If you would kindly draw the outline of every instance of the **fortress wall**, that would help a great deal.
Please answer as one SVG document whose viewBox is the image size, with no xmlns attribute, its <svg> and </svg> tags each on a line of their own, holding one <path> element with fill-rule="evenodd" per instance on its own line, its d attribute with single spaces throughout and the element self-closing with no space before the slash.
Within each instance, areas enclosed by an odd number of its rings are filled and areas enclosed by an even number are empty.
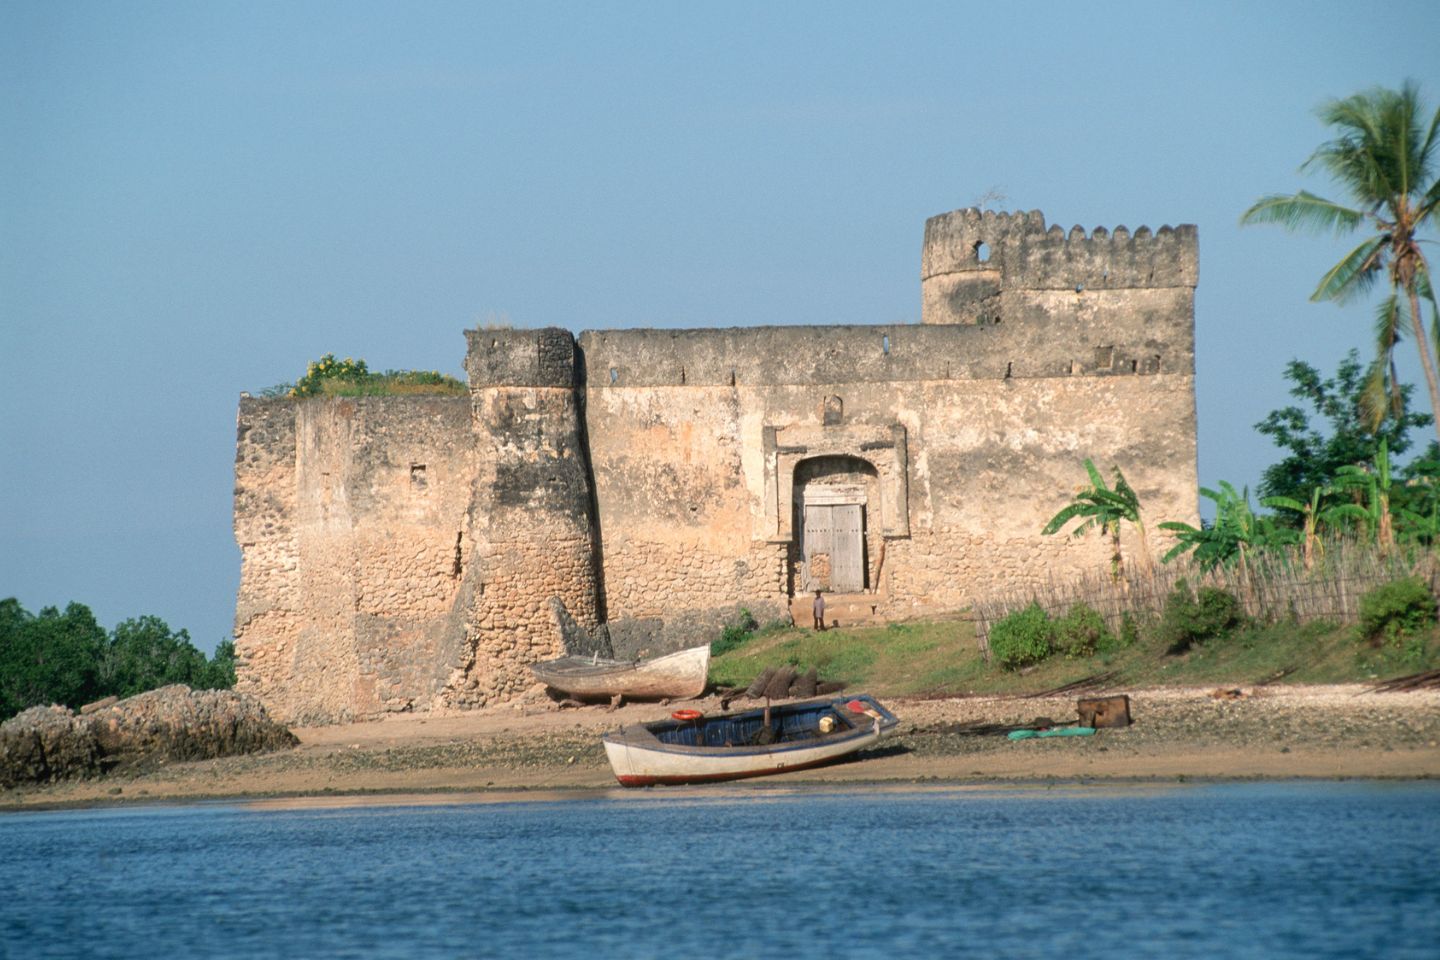
<svg viewBox="0 0 1440 960">
<path fill-rule="evenodd" d="M 251 543 L 236 522 L 245 568 L 271 566 L 276 544 L 289 547 L 283 561 L 292 574 L 282 590 L 264 576 L 243 576 L 236 626 L 237 651 L 244 650 L 246 683 L 289 722 L 322 721 L 367 716 L 389 711 L 429 708 L 460 659 L 465 641 L 460 607 L 462 559 L 456 555 L 467 525 L 472 457 L 469 442 L 469 404 L 461 397 L 387 397 L 252 401 L 242 408 L 242 423 L 289 419 L 293 433 L 249 431 L 257 468 L 266 459 L 289 462 L 290 470 L 265 479 L 266 490 L 288 501 L 289 509 L 267 536 Z M 237 514 L 252 524 L 240 493 L 250 485 L 242 475 L 237 484 Z"/>
<path fill-rule="evenodd" d="M 1009 300 L 1014 321 L 995 324 L 903 325 L 852 325 L 661 330 L 586 331 L 578 339 L 584 355 L 586 392 L 645 387 L 738 387 L 909 382 L 1092 375 L 1097 376 L 1194 372 L 1192 291 L 1181 288 L 1150 291 L 1021 291 Z"/>
<path fill-rule="evenodd" d="M 599 616 L 589 470 L 577 395 L 574 340 L 566 330 L 468 330 L 467 372 L 471 386 L 472 418 L 470 441 L 475 447 L 477 468 L 469 490 L 471 525 L 468 546 L 474 590 L 467 618 L 467 657 L 450 679 L 444 702 L 456 707 L 474 707 L 502 701 L 536 685 L 527 665 L 565 652 L 549 613 L 547 598 L 558 595 L 581 626 L 594 628 Z"/>
<path fill-rule="evenodd" d="M 234 631 L 237 663 L 237 690 L 266 698 L 292 676 L 290 667 L 303 588 L 294 523 L 296 498 L 295 403 L 247 398 L 241 400 L 237 418 L 236 475 L 234 493 L 234 534 L 241 551 L 241 574 Z"/>
<path fill-rule="evenodd" d="M 1148 525 L 1151 556 L 1163 552 L 1154 527 L 1166 519 L 1198 524 L 1197 471 L 1194 438 L 1193 377 L 1186 375 L 1012 379 L 994 384 L 960 382 L 928 384 L 913 406 L 924 413 L 913 422 L 911 497 L 912 538 L 889 543 L 893 595 L 917 613 L 923 606 L 954 610 L 983 595 L 1104 568 L 1109 549 L 1096 533 L 1079 542 L 1065 536 L 1041 536 L 1041 528 L 1088 481 L 1081 461 L 1092 457 L 1108 483 L 1113 483 L 1112 468 L 1118 465 L 1138 494 Z M 1137 557 L 1140 545 L 1127 528 L 1122 539 L 1128 556 Z"/>
<path fill-rule="evenodd" d="M 783 615 L 801 576 L 796 505 L 808 496 L 864 496 L 866 575 L 882 617 L 956 610 L 980 595 L 1103 567 L 1109 552 L 1101 538 L 1042 537 L 1038 531 L 1086 480 L 1081 461 L 1090 456 L 1106 475 L 1118 464 L 1138 491 L 1151 527 L 1168 518 L 1197 523 L 1193 307 L 1198 262 L 1195 229 L 1062 231 L 1040 216 L 958 211 L 927 222 L 922 273 L 923 325 L 594 331 L 575 338 L 562 329 L 467 331 L 470 396 L 241 401 L 237 446 L 235 533 L 243 554 L 236 626 L 239 684 L 289 722 L 347 719 L 397 710 L 487 706 L 536 688 L 527 665 L 563 652 L 546 600 L 557 595 L 585 629 L 605 622 L 619 656 L 707 641 L 743 606 L 764 621 Z"/>
<path fill-rule="evenodd" d="M 908 537 L 886 537 L 884 567 L 873 544 L 869 550 L 872 582 L 905 612 L 958 608 L 999 585 L 1031 582 L 1103 564 L 1108 553 L 1097 538 L 1076 542 L 1038 532 L 1085 479 L 1082 460 L 1091 456 L 1107 474 L 1118 463 L 1137 490 L 1151 520 L 1198 520 L 1189 291 L 1124 291 L 1079 297 L 1073 292 L 1035 293 L 1024 306 L 1030 320 L 1015 325 L 767 328 L 736 330 L 587 332 L 580 337 L 587 373 L 587 415 L 604 542 L 605 582 L 610 616 L 654 616 L 698 606 L 764 604 L 788 592 L 789 531 L 777 530 L 778 491 L 766 488 L 765 432 L 870 436 L 899 424 L 909 437 Z M 779 576 L 753 580 L 757 556 L 777 557 Z M 840 400 L 841 423 L 824 425 L 826 401 Z M 869 505 L 871 531 L 887 522 Z"/>
<path fill-rule="evenodd" d="M 785 550 L 757 535 L 758 501 L 746 481 L 748 439 L 741 421 L 742 401 L 736 389 L 728 386 L 591 387 L 586 390 L 587 426 L 603 550 L 604 599 L 613 641 L 629 648 L 625 633 L 636 628 L 626 621 L 684 620 L 680 638 L 658 642 L 667 647 L 705 640 L 742 605 L 763 621 L 784 616 Z M 749 469 L 759 471 L 759 431 L 751 428 L 754 442 Z M 654 646 L 657 639 L 649 636 L 635 644 Z"/>
</svg>

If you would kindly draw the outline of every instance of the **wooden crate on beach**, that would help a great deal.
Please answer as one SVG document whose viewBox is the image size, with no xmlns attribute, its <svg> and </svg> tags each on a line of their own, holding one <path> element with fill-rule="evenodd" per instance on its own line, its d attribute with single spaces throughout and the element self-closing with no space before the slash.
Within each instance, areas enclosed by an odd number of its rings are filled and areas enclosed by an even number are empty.
<svg viewBox="0 0 1440 960">
<path fill-rule="evenodd" d="M 1128 694 L 1105 697 L 1081 698 L 1077 699 L 1077 711 L 1079 718 L 1079 725 L 1084 727 L 1101 728 L 1128 727 L 1132 722 L 1130 714 Z"/>
</svg>

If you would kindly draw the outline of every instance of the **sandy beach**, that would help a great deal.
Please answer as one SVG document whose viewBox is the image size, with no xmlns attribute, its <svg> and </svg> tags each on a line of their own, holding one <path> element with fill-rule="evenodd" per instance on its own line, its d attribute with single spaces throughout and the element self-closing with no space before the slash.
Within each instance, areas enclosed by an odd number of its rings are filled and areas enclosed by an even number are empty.
<svg viewBox="0 0 1440 960">
<path fill-rule="evenodd" d="M 902 722 L 893 737 L 850 762 L 748 783 L 905 784 L 936 782 L 998 784 L 1056 781 L 1135 781 L 1318 778 L 1440 778 L 1440 689 L 1379 694 L 1362 685 L 1343 686 L 1242 688 L 1233 699 L 1212 688 L 1130 690 L 1133 726 L 1101 731 L 1095 737 L 1010 741 L 1001 733 L 975 731 L 975 726 L 1022 724 L 1039 718 L 1074 719 L 1076 698 L 971 697 L 937 700 L 886 700 Z M 618 791 L 598 739 L 603 730 L 664 717 L 677 705 L 635 704 L 612 710 L 602 706 L 562 709 L 548 702 L 451 715 L 402 715 L 371 722 L 295 729 L 301 746 L 282 752 L 171 765 L 97 778 L 0 792 L 0 810 L 139 802 L 312 797 L 397 800 L 413 794 L 499 800 L 577 791 Z M 720 703 L 713 698 L 684 704 L 715 713 Z"/>
</svg>

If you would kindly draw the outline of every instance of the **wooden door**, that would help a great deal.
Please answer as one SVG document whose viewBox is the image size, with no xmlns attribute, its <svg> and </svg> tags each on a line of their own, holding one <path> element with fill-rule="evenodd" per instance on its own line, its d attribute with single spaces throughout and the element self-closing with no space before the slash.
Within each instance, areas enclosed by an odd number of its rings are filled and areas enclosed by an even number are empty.
<svg viewBox="0 0 1440 960">
<path fill-rule="evenodd" d="M 831 589 L 831 558 L 833 538 L 831 505 L 805 504 L 804 509 L 804 519 L 802 545 L 805 568 L 805 581 L 804 588 L 806 592 Z"/>
<path fill-rule="evenodd" d="M 858 504 L 844 504 L 832 506 L 832 590 L 842 593 L 863 591 L 865 585 L 865 574 L 862 506 Z"/>
<path fill-rule="evenodd" d="M 806 566 L 805 588 L 806 592 L 818 589 L 836 592 L 859 592 L 865 588 L 865 573 L 863 521 L 863 504 L 806 504 L 804 508 L 803 553 Z"/>
</svg>

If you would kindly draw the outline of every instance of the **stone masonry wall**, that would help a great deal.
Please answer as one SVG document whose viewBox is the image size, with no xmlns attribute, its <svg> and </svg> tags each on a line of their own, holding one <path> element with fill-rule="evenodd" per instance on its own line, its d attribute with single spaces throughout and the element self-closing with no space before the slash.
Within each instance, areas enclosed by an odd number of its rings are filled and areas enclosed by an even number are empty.
<svg viewBox="0 0 1440 960">
<path fill-rule="evenodd" d="M 1108 548 L 1097 538 L 1040 537 L 1039 530 L 1085 480 L 1082 459 L 1122 468 L 1142 500 L 1152 532 L 1163 519 L 1197 523 L 1193 306 L 1199 256 L 1195 228 L 1059 230 L 1034 213 L 1007 216 L 970 210 L 931 218 L 922 254 L 922 324 L 615 331 L 481 330 L 467 331 L 470 397 L 241 401 L 237 447 L 235 533 L 243 553 L 236 625 L 239 684 L 287 722 L 350 719 L 392 711 L 489 706 L 535 688 L 527 665 L 563 652 L 547 603 L 555 595 L 586 630 L 605 622 L 618 655 L 652 654 L 709 639 L 743 606 L 763 622 L 786 615 L 798 573 L 797 497 L 820 460 L 845 465 L 865 501 L 868 605 L 891 618 L 959 609 L 983 595 L 1103 566 Z"/>
<path fill-rule="evenodd" d="M 239 689 L 257 694 L 286 722 L 326 721 L 431 707 L 463 653 L 463 542 L 469 522 L 469 477 L 473 472 L 468 403 L 464 398 L 391 397 L 242 401 L 236 494 L 236 534 L 242 550 L 242 576 L 237 609 L 236 635 Z"/>
<path fill-rule="evenodd" d="M 589 469 L 579 413 L 573 337 L 565 330 L 471 330 L 467 358 L 473 413 L 471 441 L 477 452 L 477 468 L 470 491 L 474 593 L 467 619 L 468 657 L 451 676 L 444 699 L 448 706 L 473 707 L 504 701 L 536 685 L 527 665 L 563 654 L 563 642 L 551 619 L 547 599 L 558 596 L 581 627 L 593 628 L 599 620 Z"/>
</svg>

